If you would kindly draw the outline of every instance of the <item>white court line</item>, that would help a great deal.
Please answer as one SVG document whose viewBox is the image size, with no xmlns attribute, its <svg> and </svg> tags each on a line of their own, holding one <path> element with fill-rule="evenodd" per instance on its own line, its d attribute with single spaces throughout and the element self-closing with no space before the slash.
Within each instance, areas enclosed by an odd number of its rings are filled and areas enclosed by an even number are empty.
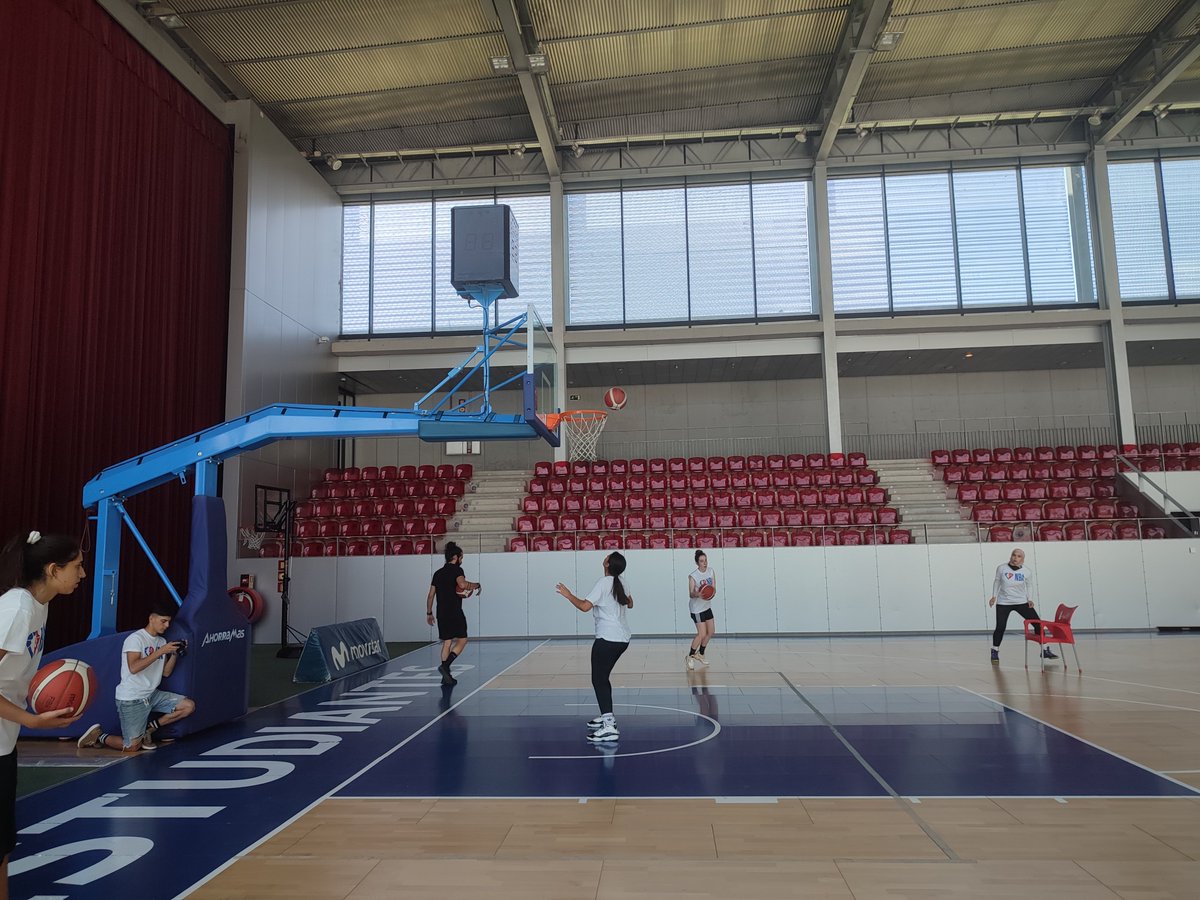
<svg viewBox="0 0 1200 900">
<path fill-rule="evenodd" d="M 412 734 L 351 776 L 271 831 L 182 892 L 177 898 L 187 897 L 243 857 L 273 837 L 281 831 L 403 747 L 483 689 L 510 669 L 519 664 L 546 644 L 549 640 L 544 640 L 539 644 L 531 649 L 523 656 L 432 719 Z"/>
<path fill-rule="evenodd" d="M 1200 769 L 1193 769 L 1191 770 L 1164 770 L 1159 774 L 1200 774 Z"/>
<path fill-rule="evenodd" d="M 614 753 L 599 757 L 595 752 L 584 755 L 530 756 L 527 758 L 540 760 L 551 759 L 583 759 L 594 760 L 600 758 L 606 759 L 632 757 L 651 755 L 685 749 L 704 743 L 716 737 L 721 732 L 721 726 L 716 720 L 697 712 L 675 708 L 642 704 L 629 704 L 615 703 L 614 706 L 620 706 L 630 708 L 646 708 L 679 712 L 692 715 L 708 722 L 715 728 L 710 734 L 698 740 L 682 745 L 654 750 L 625 753 Z M 593 706 L 593 704 L 576 703 L 563 705 L 569 707 Z"/>
<path fill-rule="evenodd" d="M 1162 704 L 1146 701 L 1118 698 L 1100 697 L 1047 693 L 1033 693 L 1004 691 L 995 693 L 999 696 L 1053 697 L 1066 699 L 1091 700 L 1105 702 L 1127 703 L 1150 706 L 1174 710 L 1200 713 L 1200 709 L 1196 708 Z"/>
<path fill-rule="evenodd" d="M 961 690 L 976 695 L 987 701 L 1026 717 L 1062 734 L 1066 735 L 1091 747 L 1121 760 L 1131 765 L 1162 778 L 1188 790 L 1194 795 L 1200 794 L 1200 790 L 1194 786 L 1169 777 L 1135 761 L 1067 731 L 1026 712 L 1007 705 L 999 701 L 966 687 L 958 686 Z M 1049 696 L 1042 694 L 1027 694 L 1024 696 Z M 1070 695 L 1049 695 L 1065 697 L 1071 699 Z"/>
</svg>

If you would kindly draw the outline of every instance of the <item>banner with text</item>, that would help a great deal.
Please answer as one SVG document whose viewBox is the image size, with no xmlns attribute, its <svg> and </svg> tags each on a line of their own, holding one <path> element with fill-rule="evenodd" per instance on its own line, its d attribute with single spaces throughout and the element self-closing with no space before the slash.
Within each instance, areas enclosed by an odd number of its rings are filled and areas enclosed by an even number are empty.
<svg viewBox="0 0 1200 900">
<path fill-rule="evenodd" d="M 298 683 L 327 682 L 388 661 L 389 657 L 378 620 L 373 617 L 316 627 L 311 630 L 299 660 L 293 681 Z"/>
</svg>

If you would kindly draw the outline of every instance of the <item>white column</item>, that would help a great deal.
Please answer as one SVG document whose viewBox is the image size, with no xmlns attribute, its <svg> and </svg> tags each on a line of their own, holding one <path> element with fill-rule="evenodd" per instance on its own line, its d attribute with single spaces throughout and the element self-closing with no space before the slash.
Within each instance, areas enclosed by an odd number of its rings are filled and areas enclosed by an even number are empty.
<svg viewBox="0 0 1200 900">
<path fill-rule="evenodd" d="M 1106 366 L 1118 434 L 1118 443 L 1137 443 L 1123 314 L 1117 268 L 1107 151 L 1106 147 L 1094 147 L 1089 160 L 1089 164 L 1093 193 L 1094 217 L 1098 263 L 1098 285 L 1101 304 L 1107 312 Z"/>
<path fill-rule="evenodd" d="M 555 407 L 560 410 L 565 409 L 566 397 L 566 350 L 565 341 L 567 313 L 566 292 L 566 226 L 565 203 L 561 179 L 556 177 L 550 180 L 551 226 L 551 255 L 553 338 L 559 350 L 555 370 Z M 555 460 L 566 460 L 568 448 L 565 429 L 560 428 L 561 444 L 555 451 Z"/>
<path fill-rule="evenodd" d="M 822 355 L 824 396 L 829 452 L 843 452 L 842 424 L 840 408 L 840 392 L 837 359 L 837 339 L 835 323 L 831 264 L 832 258 L 829 223 L 828 175 L 826 162 L 817 162 L 813 170 L 814 221 L 816 240 L 816 255 L 813 261 L 817 274 L 816 280 L 822 331 Z"/>
</svg>

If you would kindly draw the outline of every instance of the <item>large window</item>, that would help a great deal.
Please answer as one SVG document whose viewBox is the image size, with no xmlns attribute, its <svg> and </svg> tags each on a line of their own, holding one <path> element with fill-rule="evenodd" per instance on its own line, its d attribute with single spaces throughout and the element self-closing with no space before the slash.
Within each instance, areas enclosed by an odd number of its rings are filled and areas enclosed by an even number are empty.
<svg viewBox="0 0 1200 900">
<path fill-rule="evenodd" d="M 705 184 L 569 194 L 567 198 L 569 322 L 573 325 L 612 325 L 806 316 L 814 313 L 809 241 L 810 193 L 809 182 L 746 182 L 731 184 Z"/>
<path fill-rule="evenodd" d="M 1112 163 L 1109 168 L 1119 284 L 1122 300 L 1129 301 L 1200 299 L 1200 159 L 1165 159 L 1163 160 Z"/>
<path fill-rule="evenodd" d="M 829 187 L 834 307 L 838 314 L 1093 303 L 1096 298 L 1091 259 L 1091 242 L 1082 168 L 1075 166 L 901 173 L 830 179 Z"/>
<path fill-rule="evenodd" d="M 511 206 L 519 228 L 518 299 L 498 301 L 501 319 L 517 314 L 531 302 L 548 325 L 552 316 L 550 264 L 550 211 L 548 195 L 492 196 L 484 198 L 383 202 L 344 207 L 342 310 L 342 333 L 348 335 L 376 335 L 480 330 L 483 315 L 460 298 L 450 283 L 451 211 L 454 206 L 504 204 Z"/>
</svg>

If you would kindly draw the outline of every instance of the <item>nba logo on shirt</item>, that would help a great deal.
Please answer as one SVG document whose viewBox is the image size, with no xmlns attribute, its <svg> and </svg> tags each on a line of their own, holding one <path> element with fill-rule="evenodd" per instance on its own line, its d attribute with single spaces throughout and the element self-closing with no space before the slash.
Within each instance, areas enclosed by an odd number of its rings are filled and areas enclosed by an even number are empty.
<svg viewBox="0 0 1200 900">
<path fill-rule="evenodd" d="M 37 655 L 41 649 L 43 638 L 43 631 L 39 630 L 28 635 L 26 643 L 27 650 L 31 658 Z"/>
<path fill-rule="evenodd" d="M 143 647 L 143 656 L 149 657 L 154 652 L 154 648 L 150 647 Z"/>
</svg>

